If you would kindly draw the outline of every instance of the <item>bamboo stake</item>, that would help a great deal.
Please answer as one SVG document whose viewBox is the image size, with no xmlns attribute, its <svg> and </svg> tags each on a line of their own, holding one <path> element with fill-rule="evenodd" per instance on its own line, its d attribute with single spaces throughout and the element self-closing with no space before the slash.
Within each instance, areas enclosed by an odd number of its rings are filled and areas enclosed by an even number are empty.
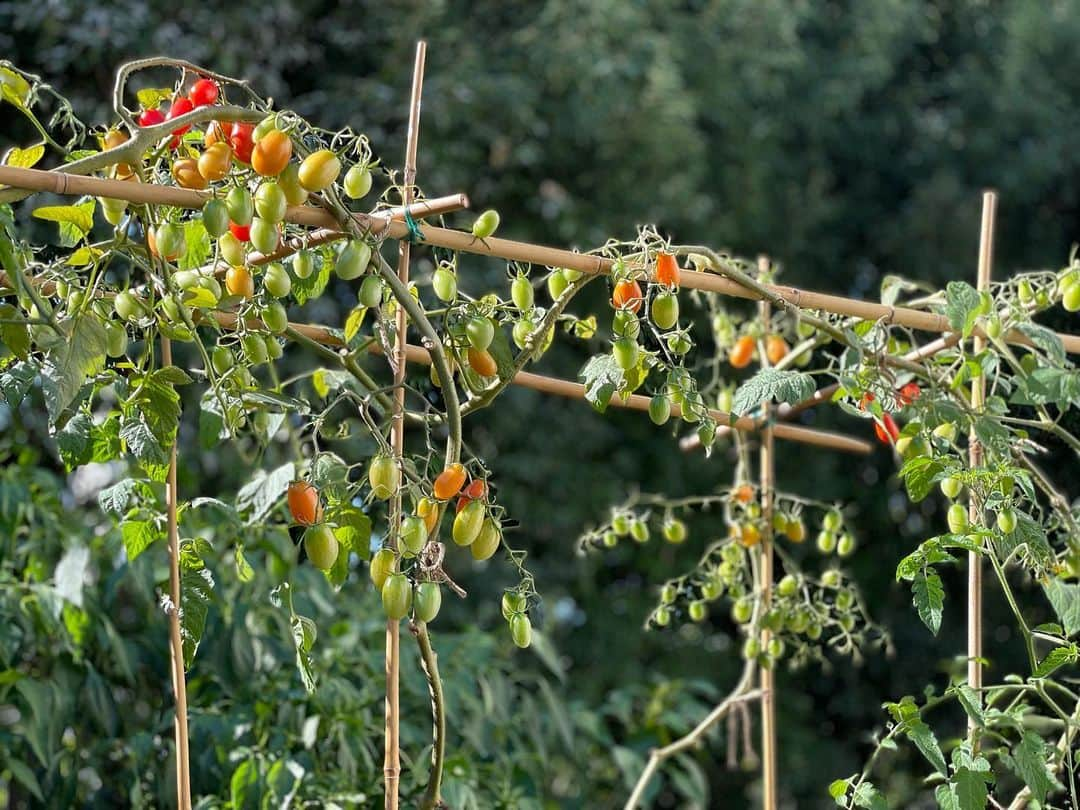
<svg viewBox="0 0 1080 810">
<path fill-rule="evenodd" d="M 774 428 L 771 422 L 772 406 L 766 403 L 764 407 L 765 423 L 761 431 L 760 462 L 760 484 L 763 527 L 760 548 L 762 595 L 762 616 L 768 612 L 771 605 L 774 574 L 773 535 L 774 485 L 775 481 Z M 776 810 L 778 799 L 777 747 L 774 662 L 762 668 L 760 677 L 762 724 L 761 734 L 762 754 L 763 810 Z M 762 301 L 759 305 L 760 320 L 767 338 L 772 308 L 770 302 Z M 763 625 L 760 638 L 762 654 L 766 652 L 772 633 Z M 762 369 L 770 365 L 765 351 L 764 338 L 760 350 Z M 758 258 L 759 269 L 767 271 L 769 263 L 767 256 Z"/>
<path fill-rule="evenodd" d="M 175 704 L 175 727 L 177 802 L 178 810 L 191 810 L 190 767 L 187 710 L 186 681 L 180 622 L 181 600 L 177 506 L 178 500 L 177 477 L 177 444 L 175 440 L 170 451 L 166 498 L 170 591 L 169 632 L 171 667 Z M 161 353 L 163 366 L 172 365 L 171 341 L 165 337 L 161 337 Z"/>
<path fill-rule="evenodd" d="M 968 685 L 976 691 L 982 688 L 983 626 L 982 559 L 980 553 L 968 551 L 968 618 L 967 625 Z M 991 190 L 983 193 L 983 202 L 977 275 L 977 290 L 989 291 L 993 261 L 993 247 L 997 201 L 997 194 Z M 972 382 L 970 399 L 972 410 L 976 412 L 982 411 L 985 399 L 985 377 L 981 375 Z M 969 466 L 974 469 L 982 465 L 983 449 L 973 428 L 969 435 Z M 981 519 L 981 507 L 974 495 L 969 492 L 969 519 L 973 524 Z M 973 341 L 973 349 L 976 354 L 986 349 L 986 339 L 976 336 Z M 974 734 L 977 726 L 969 717 L 969 734 Z"/>
<path fill-rule="evenodd" d="M 0 166 L 0 182 L 21 188 L 75 195 L 83 194 L 201 209 L 208 193 L 174 188 L 13 167 Z M 594 275 L 606 275 L 611 271 L 612 260 L 598 256 L 493 237 L 481 241 L 467 232 L 428 225 L 418 242 L 451 250 L 546 266 L 567 268 Z M 891 306 L 786 286 L 764 285 L 767 289 L 795 306 L 869 320 L 878 320 L 922 331 L 945 334 L 952 331 L 946 316 L 909 308 Z M 757 293 L 722 275 L 684 271 L 680 286 L 756 301 Z M 288 208 L 285 220 L 308 226 L 334 228 L 336 224 L 330 214 L 311 205 Z M 401 220 L 386 222 L 384 216 L 359 214 L 354 215 L 363 226 L 394 239 L 410 238 L 410 228 Z M 1068 353 L 1080 355 L 1080 335 L 1056 333 Z M 1026 335 L 1014 329 L 1002 336 L 1006 342 L 1026 346 L 1034 345 Z M 981 327 L 975 327 L 974 335 L 986 337 Z"/>
<path fill-rule="evenodd" d="M 388 619 L 386 627 L 386 713 L 384 770 L 385 784 L 385 810 L 397 810 L 400 773 L 399 731 L 400 711 L 399 701 L 400 637 L 400 621 Z M 426 51 L 426 42 L 420 39 L 416 48 L 403 176 L 403 204 L 408 207 L 413 201 L 418 143 L 419 121 Z M 394 391 L 394 404 L 392 424 L 392 441 L 395 458 L 401 465 L 404 449 L 405 379 L 407 352 L 407 317 L 404 307 L 398 306 L 396 313 L 396 327 L 393 351 Z M 409 282 L 410 242 L 403 238 L 399 243 L 398 277 L 405 286 Z M 394 494 L 391 504 L 391 514 L 395 516 L 395 525 L 400 526 L 402 504 L 400 490 Z M 394 544 L 394 534 L 387 538 L 391 548 Z"/>
</svg>

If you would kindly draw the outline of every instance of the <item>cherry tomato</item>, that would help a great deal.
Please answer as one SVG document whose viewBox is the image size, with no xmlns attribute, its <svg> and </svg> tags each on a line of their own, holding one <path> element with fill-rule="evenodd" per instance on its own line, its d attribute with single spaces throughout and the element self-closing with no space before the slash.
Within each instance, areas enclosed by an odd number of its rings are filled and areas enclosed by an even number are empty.
<svg viewBox="0 0 1080 810">
<path fill-rule="evenodd" d="M 223 375 L 233 367 L 235 362 L 235 357 L 232 351 L 226 347 L 222 346 L 217 346 L 214 350 L 211 356 L 211 363 L 214 370 L 218 375 Z M 290 504 L 290 512 L 292 510 Z"/>
<path fill-rule="evenodd" d="M 306 279 L 310 277 L 314 271 L 314 262 L 313 253 L 309 250 L 304 249 L 296 253 L 293 262 L 293 271 L 298 279 Z"/>
<path fill-rule="evenodd" d="M 496 210 L 492 209 L 488 209 L 481 213 L 474 222 L 471 229 L 473 237 L 480 240 L 485 239 L 493 235 L 497 229 L 500 223 L 500 216 Z"/>
<path fill-rule="evenodd" d="M 485 505 L 480 501 L 471 501 L 454 518 L 452 529 L 452 536 L 455 543 L 460 546 L 467 546 L 473 543 L 480 533 L 486 513 Z"/>
<path fill-rule="evenodd" d="M 226 288 L 231 295 L 235 295 L 244 298 L 251 298 L 254 294 L 254 282 L 251 274 L 245 267 L 239 266 L 231 266 L 226 274 Z"/>
<path fill-rule="evenodd" d="M 249 191 L 241 185 L 233 188 L 226 194 L 225 201 L 231 221 L 242 226 L 250 225 L 254 215 L 254 206 L 252 197 Z"/>
<path fill-rule="evenodd" d="M 704 621 L 708 614 L 707 605 L 703 600 L 692 600 L 688 606 L 688 614 L 691 620 L 695 622 L 699 622 Z"/>
<path fill-rule="evenodd" d="M 183 229 L 178 223 L 164 223 L 158 227 L 154 233 L 154 239 L 156 251 L 165 257 L 168 261 L 172 261 L 183 255 L 186 251 L 187 247 Z"/>
<path fill-rule="evenodd" d="M 532 309 L 535 301 L 535 294 L 531 283 L 526 275 L 522 274 L 518 274 L 511 284 L 511 299 L 518 310 L 524 313 Z"/>
<path fill-rule="evenodd" d="M 325 524 L 311 526 L 304 534 L 304 548 L 310 562 L 317 568 L 324 571 L 332 568 L 337 559 L 339 552 L 339 543 L 331 528 Z"/>
<path fill-rule="evenodd" d="M 400 546 L 403 556 L 410 557 L 418 555 L 423 549 L 427 542 L 428 536 L 428 531 L 423 518 L 414 515 L 406 517 L 402 521 L 399 536 Z"/>
<path fill-rule="evenodd" d="M 433 496 L 439 500 L 448 500 L 458 495 L 465 483 L 466 477 L 466 471 L 463 465 L 459 463 L 454 463 L 445 468 L 436 478 L 433 487 Z"/>
<path fill-rule="evenodd" d="M 501 609 L 503 617 L 508 621 L 515 615 L 523 613 L 527 610 L 527 599 L 525 595 L 514 591 L 505 591 L 502 597 L 501 604 Z"/>
<path fill-rule="evenodd" d="M 259 316 L 267 330 L 274 334 L 282 334 L 288 326 L 287 312 L 281 303 L 274 301 L 262 309 Z M 276 350 L 281 347 L 274 341 L 272 349 L 269 343 L 266 345 L 272 358 L 276 359 L 280 355 Z"/>
<path fill-rule="evenodd" d="M 117 316 L 123 321 L 128 322 L 132 322 L 138 319 L 144 312 L 142 305 L 134 295 L 134 294 L 128 291 L 124 291 L 117 294 L 113 303 L 114 310 Z"/>
<path fill-rule="evenodd" d="M 953 503 L 949 508 L 947 512 L 947 522 L 950 532 L 954 534 L 962 534 L 967 532 L 969 527 L 967 508 L 963 504 L 957 503 Z"/>
<path fill-rule="evenodd" d="M 213 80 L 205 78 L 200 78 L 193 85 L 189 92 L 188 97 L 194 107 L 200 107 L 212 105 L 218 100 L 219 94 L 219 87 Z"/>
<path fill-rule="evenodd" d="M 512 616 L 509 622 L 512 640 L 516 646 L 523 649 L 529 647 L 531 643 L 532 633 L 531 623 L 527 615 L 523 613 L 517 613 Z"/>
<path fill-rule="evenodd" d="M 262 339 L 260 335 L 249 333 L 242 338 L 241 342 L 246 360 L 251 365 L 259 365 L 267 362 L 269 358 L 266 342 Z"/>
<path fill-rule="evenodd" d="M 487 483 L 482 479 L 474 479 L 465 489 L 465 494 L 468 498 L 477 500 L 485 498 L 487 493 Z"/>
<path fill-rule="evenodd" d="M 343 280 L 353 280 L 360 277 L 365 271 L 371 259 L 372 252 L 370 246 L 363 240 L 349 240 L 338 255 L 334 268 L 335 274 Z"/>
<path fill-rule="evenodd" d="M 244 264 L 245 258 L 244 259 L 245 250 L 244 245 L 231 231 L 223 234 L 219 239 L 218 243 L 222 258 L 231 265 L 236 266 L 240 266 Z"/>
<path fill-rule="evenodd" d="M 106 352 L 109 357 L 116 358 L 125 355 L 128 344 L 128 338 L 125 328 L 119 323 L 110 320 L 106 322 L 105 328 L 106 330 L 107 348 Z"/>
<path fill-rule="evenodd" d="M 921 393 L 921 388 L 916 382 L 908 382 L 900 388 L 897 394 L 898 401 L 904 406 L 910 405 L 920 397 Z"/>
<path fill-rule="evenodd" d="M 671 403 L 669 398 L 662 394 L 657 394 L 651 398 L 648 411 L 651 420 L 657 425 L 663 425 L 669 420 L 671 412 Z"/>
<path fill-rule="evenodd" d="M 683 521 L 673 517 L 668 517 L 664 522 L 662 528 L 662 535 L 667 542 L 674 544 L 681 544 L 686 540 L 688 533 L 686 525 Z"/>
<path fill-rule="evenodd" d="M 124 219 L 127 209 L 127 201 L 108 198 L 99 198 L 104 216 L 107 222 L 115 227 L 119 226 Z"/>
<path fill-rule="evenodd" d="M 753 611 L 753 600 L 749 597 L 741 597 L 732 604 L 732 619 L 738 624 L 745 624 L 750 621 Z"/>
<path fill-rule="evenodd" d="M 469 319 L 465 328 L 466 334 L 472 347 L 478 350 L 483 351 L 487 349 L 491 344 L 494 338 L 495 330 L 494 325 L 490 319 L 486 317 L 477 315 Z"/>
<path fill-rule="evenodd" d="M 291 162 L 279 176 L 277 181 L 285 195 L 288 205 L 297 206 L 304 204 L 308 197 L 308 192 L 300 185 L 299 178 L 299 165 Z"/>
<path fill-rule="evenodd" d="M 461 512 L 473 499 L 463 494 L 457 500 L 455 507 L 455 514 Z"/>
<path fill-rule="evenodd" d="M 372 581 L 376 588 L 381 590 L 387 579 L 393 572 L 396 565 L 396 555 L 392 549 L 384 547 L 378 550 L 371 558 L 369 572 Z"/>
<path fill-rule="evenodd" d="M 272 360 L 279 359 L 283 354 L 283 349 L 281 343 L 272 335 L 264 335 L 264 342 L 268 356 Z M 280 307 L 280 317 L 285 319 L 284 308 L 279 304 L 276 303 L 269 306 L 268 310 L 274 311 Z M 279 331 L 284 331 L 284 327 Z"/>
<path fill-rule="evenodd" d="M 789 347 L 786 341 L 780 335 L 770 335 L 766 340 L 766 356 L 770 364 L 774 365 L 780 362 L 789 352 Z"/>
<path fill-rule="evenodd" d="M 452 302 L 457 296 L 457 278 L 455 273 L 446 267 L 441 266 L 433 273 L 432 280 L 432 284 L 434 292 L 439 299 L 444 302 Z"/>
<path fill-rule="evenodd" d="M 204 136 L 204 146 L 208 148 L 214 144 L 223 142 L 229 144 L 228 130 L 232 127 L 219 121 L 211 121 L 207 126 L 206 132 Z"/>
<path fill-rule="evenodd" d="M 441 607 L 441 590 L 438 583 L 428 581 L 418 584 L 415 589 L 414 602 L 414 615 L 418 621 L 429 623 L 435 619 Z"/>
<path fill-rule="evenodd" d="M 293 147 L 290 137 L 280 129 L 271 129 L 257 140 L 252 152 L 250 162 L 253 169 L 262 176 L 275 177 L 280 174 L 288 164 L 292 155 Z"/>
<path fill-rule="evenodd" d="M 754 499 L 754 488 L 749 484 L 744 483 L 736 487 L 732 492 L 732 499 L 740 503 L 747 504 Z"/>
<path fill-rule="evenodd" d="M 673 289 L 678 289 L 680 282 L 681 271 L 675 256 L 668 253 L 661 252 L 657 256 L 655 272 L 655 279 L 657 283 Z"/>
<path fill-rule="evenodd" d="M 127 143 L 128 137 L 121 131 L 117 129 L 113 129 L 106 133 L 102 141 L 103 150 L 111 150 L 122 146 Z M 123 163 L 119 163 L 114 166 L 114 178 L 122 180 L 129 179 L 134 174 L 133 169 L 129 164 Z"/>
<path fill-rule="evenodd" d="M 611 302 L 614 309 L 626 309 L 634 313 L 638 312 L 642 307 L 644 300 L 643 294 L 640 286 L 636 280 L 624 279 L 615 284 Z"/>
<path fill-rule="evenodd" d="M 834 532 L 827 530 L 822 530 L 817 536 L 815 541 L 818 551 L 824 554 L 830 554 L 835 550 L 837 541 L 837 536 Z"/>
<path fill-rule="evenodd" d="M 639 348 L 636 340 L 626 337 L 620 337 L 613 344 L 613 355 L 618 365 L 622 370 L 627 371 L 633 369 L 637 366 L 639 357 Z"/>
<path fill-rule="evenodd" d="M 245 243 L 250 242 L 251 238 L 251 225 L 240 225 L 230 220 L 229 229 L 230 233 L 240 242 Z"/>
<path fill-rule="evenodd" d="M 729 353 L 729 364 L 738 369 L 744 368 L 749 365 L 753 357 L 755 346 L 755 341 L 751 336 L 746 335 L 739 337 Z"/>
<path fill-rule="evenodd" d="M 289 295 L 291 288 L 291 280 L 287 272 L 282 264 L 278 262 L 273 262 L 267 266 L 266 272 L 264 277 L 263 284 L 268 294 L 275 298 L 284 298 Z"/>
<path fill-rule="evenodd" d="M 206 148 L 198 160 L 198 171 L 208 181 L 215 182 L 224 179 L 230 172 L 232 160 L 232 151 L 228 144 L 221 142 L 217 142 Z"/>
<path fill-rule="evenodd" d="M 412 597 L 412 589 L 405 575 L 400 573 L 392 573 L 386 579 L 381 589 L 382 600 L 384 611 L 389 619 L 393 621 L 399 621 L 407 615 L 411 607 Z"/>
<path fill-rule="evenodd" d="M 844 532 L 839 538 L 837 544 L 837 554 L 841 557 L 848 557 L 854 552 L 856 545 L 854 536 L 849 532 Z"/>
<path fill-rule="evenodd" d="M 373 308 L 377 307 L 381 304 L 383 296 L 383 283 L 380 277 L 376 275 L 367 275 L 362 283 L 358 297 L 359 302 L 364 306 L 369 308 Z"/>
<path fill-rule="evenodd" d="M 250 227 L 250 236 L 253 247 L 264 255 L 269 255 L 278 249 L 281 237 L 280 228 L 278 224 L 259 217 L 254 217 Z"/>
<path fill-rule="evenodd" d="M 301 163 L 298 174 L 299 184 L 309 192 L 317 192 L 322 191 L 332 185 L 336 180 L 341 170 L 341 163 L 338 157 L 331 151 L 327 149 L 322 149 L 310 155 Z"/>
<path fill-rule="evenodd" d="M 372 175 L 370 171 L 366 166 L 354 165 L 347 171 L 343 180 L 344 193 L 351 199 L 360 199 L 368 194 L 372 186 Z"/>
<path fill-rule="evenodd" d="M 472 370 L 482 377 L 493 377 L 497 375 L 498 371 L 498 366 L 493 356 L 485 350 L 479 350 L 471 346 L 467 352 L 467 359 Z"/>
<path fill-rule="evenodd" d="M 143 110 L 138 119 L 138 126 L 145 128 L 157 125 L 165 122 L 166 118 L 164 114 L 157 108 Z"/>
<path fill-rule="evenodd" d="M 784 532 L 785 536 L 793 543 L 801 543 L 805 541 L 806 535 L 806 527 L 803 521 L 797 518 L 792 518 L 786 521 Z"/>
<path fill-rule="evenodd" d="M 996 519 L 996 524 L 999 530 L 1005 534 L 1010 534 L 1015 531 L 1017 524 L 1017 516 L 1015 510 L 1008 508 L 1004 508 L 998 512 Z"/>
<path fill-rule="evenodd" d="M 312 525 L 322 521 L 322 509 L 317 488 L 306 481 L 298 480 L 290 483 L 287 492 L 287 504 L 294 521 L 302 525 Z M 225 372 L 218 370 L 219 374 Z"/>
<path fill-rule="evenodd" d="M 647 523 L 643 519 L 637 518 L 631 521 L 630 528 L 630 535 L 637 543 L 644 543 L 648 541 L 650 535 Z"/>
<path fill-rule="evenodd" d="M 1062 304 L 1065 310 L 1071 313 L 1080 312 L 1080 281 L 1074 281 L 1062 288 Z"/>
<path fill-rule="evenodd" d="M 478 561 L 486 560 L 493 556 L 500 544 L 502 539 L 500 527 L 492 518 L 486 518 L 483 523 L 480 532 L 474 541 L 469 547 L 473 558 Z"/>
<path fill-rule="evenodd" d="M 953 477 L 946 477 L 941 480 L 939 485 L 943 494 L 950 499 L 954 499 L 958 496 L 962 489 L 962 483 L 957 479 Z"/>
<path fill-rule="evenodd" d="M 749 548 L 757 545 L 761 539 L 761 533 L 757 526 L 753 523 L 748 522 L 741 525 L 739 531 L 738 542 L 745 548 Z"/>
<path fill-rule="evenodd" d="M 284 219 L 287 207 L 287 200 L 284 192 L 279 184 L 272 181 L 268 181 L 261 184 L 256 193 L 254 202 L 257 215 L 271 223 L 279 223 Z"/>
<path fill-rule="evenodd" d="M 787 574 L 777 584 L 777 592 L 780 597 L 793 597 L 798 591 L 798 580 L 793 575 Z"/>
<path fill-rule="evenodd" d="M 899 437 L 900 431 L 899 427 L 895 420 L 889 413 L 883 415 L 881 423 L 875 422 L 875 434 L 879 441 L 885 444 L 889 444 L 896 441 Z"/>
<path fill-rule="evenodd" d="M 205 189 L 208 184 L 207 180 L 200 171 L 198 162 L 191 158 L 181 158 L 174 161 L 171 170 L 171 174 L 181 188 L 198 190 Z"/>
<path fill-rule="evenodd" d="M 372 460 L 369 467 L 369 481 L 374 497 L 380 500 L 388 500 L 397 490 L 400 485 L 400 471 L 394 458 L 385 454 L 378 454 Z"/>
<path fill-rule="evenodd" d="M 654 297 L 651 307 L 651 317 L 656 326 L 662 330 L 668 330 L 676 325 L 679 315 L 679 305 L 677 296 L 670 292 L 661 292 Z"/>
<path fill-rule="evenodd" d="M 237 159 L 246 164 L 251 162 L 254 147 L 253 134 L 254 126 L 244 122 L 234 122 L 229 130 L 229 143 Z"/>
<path fill-rule="evenodd" d="M 431 498 L 424 496 L 417 502 L 416 509 L 416 515 L 422 519 L 429 534 L 434 531 L 438 516 L 438 504 Z"/>
<path fill-rule="evenodd" d="M 190 99 L 186 97 L 181 97 L 174 100 L 171 105 L 165 120 L 172 120 L 192 111 L 195 108 Z M 172 131 L 173 138 L 170 144 L 171 148 L 175 149 L 179 146 L 182 136 L 191 129 L 191 125 L 186 125 Z"/>
<path fill-rule="evenodd" d="M 558 300 L 566 289 L 571 285 L 563 270 L 559 269 L 555 269 L 549 275 L 547 281 L 547 287 L 549 295 L 553 301 Z"/>
</svg>

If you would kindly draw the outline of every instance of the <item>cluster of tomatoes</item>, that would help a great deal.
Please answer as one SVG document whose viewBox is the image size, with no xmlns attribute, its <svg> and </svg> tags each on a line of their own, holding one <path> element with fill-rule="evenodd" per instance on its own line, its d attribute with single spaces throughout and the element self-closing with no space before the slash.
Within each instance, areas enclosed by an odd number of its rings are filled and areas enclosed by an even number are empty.
<svg viewBox="0 0 1080 810">
<path fill-rule="evenodd" d="M 639 315 L 647 300 L 638 278 L 643 272 L 630 270 L 620 258 L 615 262 L 611 275 L 613 286 L 611 305 L 614 310 L 612 354 L 618 366 L 625 372 L 638 369 L 641 358 L 639 339 L 641 328 Z M 681 270 L 674 255 L 660 251 L 656 256 L 649 288 L 649 315 L 651 323 L 662 334 L 668 350 L 675 358 L 685 355 L 692 346 L 686 331 L 677 329 L 679 314 L 678 292 L 681 279 Z"/>
<path fill-rule="evenodd" d="M 636 513 L 628 509 L 618 509 L 613 511 L 610 522 L 606 525 L 589 533 L 582 538 L 585 543 L 611 548 L 616 547 L 621 537 L 628 537 L 640 544 L 648 542 L 652 535 L 648 521 L 654 516 L 651 512 Z M 659 527 L 661 537 L 667 542 L 676 545 L 684 543 L 688 536 L 688 530 L 685 523 L 669 510 L 662 515 Z"/>
</svg>

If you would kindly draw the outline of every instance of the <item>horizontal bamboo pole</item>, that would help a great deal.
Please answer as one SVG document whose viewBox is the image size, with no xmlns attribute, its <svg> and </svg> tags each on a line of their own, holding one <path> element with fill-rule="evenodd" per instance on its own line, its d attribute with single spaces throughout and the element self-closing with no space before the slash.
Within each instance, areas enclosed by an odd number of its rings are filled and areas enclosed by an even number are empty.
<svg viewBox="0 0 1080 810">
<path fill-rule="evenodd" d="M 214 195 L 212 191 L 184 189 L 177 187 L 70 174 L 66 173 L 6 166 L 0 166 L 0 185 L 7 185 L 27 190 L 51 192 L 61 195 L 105 197 L 139 203 L 165 205 L 193 209 L 202 208 L 208 198 Z M 286 221 L 306 226 L 340 231 L 339 224 L 330 212 L 314 205 L 288 206 L 285 217 Z M 469 207 L 468 197 L 464 194 L 455 194 L 428 200 L 418 201 L 409 207 L 410 215 L 417 219 L 449 213 Z M 386 229 L 389 220 L 398 220 L 399 227 L 391 235 L 398 239 L 409 233 L 408 226 L 403 222 L 405 207 L 398 206 L 371 214 L 355 213 L 354 218 L 364 227 L 377 234 Z"/>
<path fill-rule="evenodd" d="M 196 208 L 203 205 L 207 192 L 28 169 L 0 166 L 0 182 L 26 189 L 78 195 L 83 194 Z M 609 274 L 613 264 L 612 260 L 589 254 L 493 237 L 481 240 L 467 232 L 425 225 L 420 242 L 453 250 L 546 266 L 567 268 L 594 275 Z M 796 306 L 869 320 L 878 320 L 918 330 L 945 334 L 952 332 L 946 316 L 909 308 L 891 306 L 786 286 L 764 285 L 774 294 Z M 722 275 L 690 271 L 681 274 L 682 287 L 753 300 L 759 299 L 757 293 Z M 329 213 L 313 206 L 289 207 L 286 217 L 288 221 L 315 227 L 336 228 L 337 224 Z M 358 221 L 376 233 L 384 231 L 391 238 L 400 239 L 412 236 L 410 229 L 404 222 L 366 214 L 354 214 Z M 1080 335 L 1057 334 L 1068 353 L 1080 354 Z M 1003 337 L 1007 342 L 1031 346 L 1030 339 L 1017 330 L 1011 330 Z M 987 337 L 977 326 L 973 334 Z"/>
</svg>

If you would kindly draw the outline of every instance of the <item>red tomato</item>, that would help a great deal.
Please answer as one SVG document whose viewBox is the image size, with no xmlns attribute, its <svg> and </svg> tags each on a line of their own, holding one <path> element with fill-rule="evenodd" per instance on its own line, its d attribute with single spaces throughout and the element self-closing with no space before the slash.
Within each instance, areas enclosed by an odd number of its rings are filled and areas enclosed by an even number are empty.
<svg viewBox="0 0 1080 810">
<path fill-rule="evenodd" d="M 465 490 L 465 495 L 471 499 L 481 499 L 485 497 L 487 493 L 487 487 L 485 481 L 478 479 L 474 479 Z"/>
<path fill-rule="evenodd" d="M 657 283 L 673 288 L 678 289 L 680 282 L 680 269 L 674 255 L 666 253 L 659 253 L 656 260 L 655 279 Z"/>
<path fill-rule="evenodd" d="M 469 497 L 468 495 L 461 495 L 458 499 L 456 503 L 455 510 L 455 514 L 460 512 L 474 499 Z"/>
<path fill-rule="evenodd" d="M 898 425 L 892 416 L 886 413 L 883 417 L 882 424 L 875 422 L 875 433 L 879 441 L 885 444 L 890 444 L 894 442 L 899 438 L 900 430 Z"/>
<path fill-rule="evenodd" d="M 627 309 L 636 313 L 642 308 L 644 297 L 640 286 L 636 280 L 622 280 L 615 285 L 611 301 L 613 308 L 618 309 Z"/>
<path fill-rule="evenodd" d="M 241 122 L 235 122 L 229 132 L 229 142 L 237 158 L 244 163 L 250 163 L 254 146 L 253 135 L 254 126 L 250 124 Z"/>
<path fill-rule="evenodd" d="M 921 388 L 916 382 L 909 382 L 902 386 L 898 392 L 898 399 L 901 404 L 905 406 L 912 404 L 921 394 Z"/>
<path fill-rule="evenodd" d="M 211 105 L 215 103 L 219 96 L 219 90 L 218 86 L 213 80 L 202 78 L 195 82 L 190 91 L 188 97 L 194 107 L 199 107 Z"/>
<path fill-rule="evenodd" d="M 860 410 L 866 410 L 867 405 L 875 400 L 874 394 L 868 392 L 863 395 L 859 405 Z"/>
<path fill-rule="evenodd" d="M 164 114 L 158 108 L 153 108 L 144 110 L 139 117 L 138 121 L 139 127 L 148 127 L 163 123 L 166 119 Z"/>
<path fill-rule="evenodd" d="M 171 105 L 165 120 L 171 120 L 192 111 L 194 108 L 192 101 L 186 97 L 181 97 L 174 100 Z M 179 146 L 181 137 L 186 132 L 192 128 L 188 125 L 179 128 L 173 131 L 173 138 L 170 145 L 174 150 Z"/>
<path fill-rule="evenodd" d="M 250 225 L 242 226 L 230 221 L 229 228 L 230 232 L 241 242 L 250 242 Z"/>
</svg>

